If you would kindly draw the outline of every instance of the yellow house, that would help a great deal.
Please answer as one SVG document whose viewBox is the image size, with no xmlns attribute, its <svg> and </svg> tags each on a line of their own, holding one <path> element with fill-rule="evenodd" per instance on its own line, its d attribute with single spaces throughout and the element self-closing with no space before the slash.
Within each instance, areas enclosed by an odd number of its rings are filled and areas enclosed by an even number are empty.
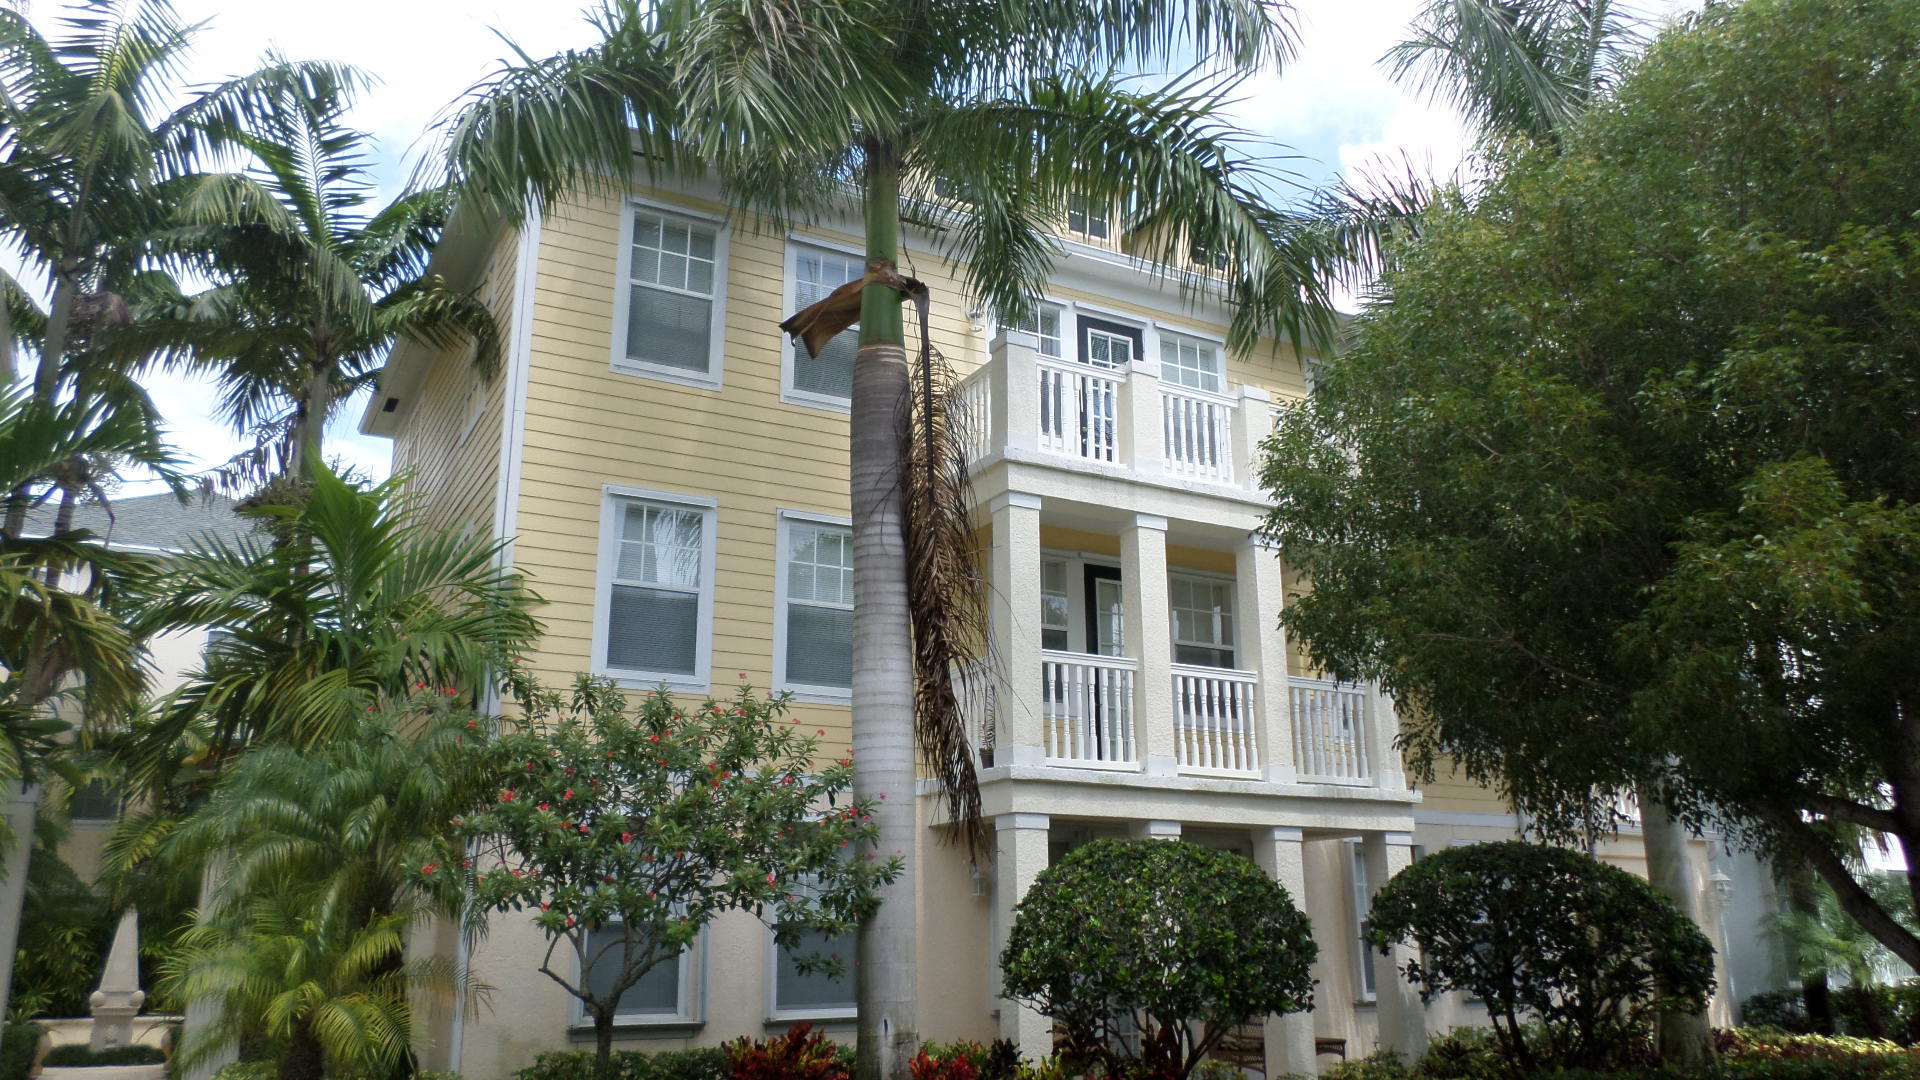
<svg viewBox="0 0 1920 1080">
<path fill-rule="evenodd" d="M 934 344 L 962 375 L 978 522 L 989 563 L 1000 688 L 976 709 L 983 800 L 997 844 L 993 858 L 976 863 L 925 828 L 918 879 L 922 1035 L 933 1040 L 1011 1038 L 1033 1053 L 1048 1042 L 1042 1018 L 996 997 L 995 957 L 1022 889 L 1061 851 L 1102 835 L 1175 838 L 1243 852 L 1277 877 L 1311 916 L 1321 947 L 1315 1012 L 1268 1023 L 1263 1041 L 1268 1072 L 1310 1072 L 1334 1054 L 1418 1048 L 1426 1031 L 1474 1021 L 1470 1002 L 1420 1003 L 1383 958 L 1364 955 L 1356 935 L 1369 893 L 1424 848 L 1514 834 L 1519 823 L 1490 792 L 1459 785 L 1414 792 L 1395 751 L 1396 713 L 1374 689 L 1318 680 L 1274 629 L 1289 587 L 1284 558 L 1252 536 L 1269 503 L 1253 481 L 1253 457 L 1279 403 L 1307 392 L 1302 360 L 1285 343 L 1242 355 L 1225 348 L 1226 311 L 1124 254 L 1110 221 L 1070 214 L 1057 268 L 1036 319 L 1016 328 L 973 309 L 923 236 L 906 235 L 903 268 L 932 286 Z M 399 348 L 361 425 L 394 441 L 393 458 L 444 526 L 510 540 L 504 556 L 546 597 L 547 634 L 530 660 L 550 680 L 587 670 L 635 687 L 724 695 L 739 681 L 792 693 L 806 724 L 847 739 L 850 621 L 848 435 L 852 332 L 810 359 L 777 331 L 780 318 L 862 272 L 854 219 L 789 234 L 729 216 L 711 193 L 635 188 L 626 200 L 583 200 L 518 228 L 450 235 L 436 261 L 450 279 L 480 286 L 507 328 L 510 358 L 500 378 L 479 379 L 463 354 Z M 852 983 L 799 974 L 752 917 L 720 920 L 676 966 L 660 968 L 623 1001 L 622 1046 L 662 1050 L 778 1031 L 803 1018 L 851 1039 Z M 463 963 L 494 991 L 484 1012 L 437 1017 L 425 1063 L 485 1080 L 507 1076 L 542 1051 L 590 1046 L 590 1031 L 571 999 L 536 971 L 546 945 L 531 923 L 500 923 Z"/>
</svg>

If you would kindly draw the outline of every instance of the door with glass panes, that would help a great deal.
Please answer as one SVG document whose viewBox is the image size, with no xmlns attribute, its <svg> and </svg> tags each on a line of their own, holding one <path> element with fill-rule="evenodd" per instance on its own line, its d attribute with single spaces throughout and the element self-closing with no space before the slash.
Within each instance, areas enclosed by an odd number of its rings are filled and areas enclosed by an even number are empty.
<svg viewBox="0 0 1920 1080">
<path fill-rule="evenodd" d="M 1113 566 L 1072 562 L 1065 559 L 1045 559 L 1042 568 L 1042 645 L 1050 651 L 1109 657 L 1126 656 L 1121 570 Z M 1130 689 L 1115 670 L 1062 659 L 1044 664 L 1043 698 L 1048 716 L 1079 731 L 1082 746 L 1106 747 L 1107 726 L 1131 704 L 1120 699 Z"/>
</svg>

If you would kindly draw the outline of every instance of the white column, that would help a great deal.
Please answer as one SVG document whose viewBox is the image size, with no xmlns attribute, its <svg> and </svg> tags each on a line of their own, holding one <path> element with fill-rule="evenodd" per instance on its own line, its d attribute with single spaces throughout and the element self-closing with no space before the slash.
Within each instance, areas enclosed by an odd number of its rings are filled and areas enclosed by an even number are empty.
<svg viewBox="0 0 1920 1080">
<path fill-rule="evenodd" d="M 1030 454 L 1038 448 L 1039 420 L 1039 384 L 1036 363 L 1037 341 L 1031 333 L 1001 328 L 990 344 L 990 426 L 991 448 Z"/>
<path fill-rule="evenodd" d="M 0 924 L 0 1018 L 6 1015 L 19 926 L 22 912 L 40 788 L 7 780 L 5 802 L 0 808 L 11 836 L 0 864 Z"/>
<path fill-rule="evenodd" d="M 1367 751 L 1373 786 L 1378 788 L 1400 790 L 1406 787 L 1404 766 L 1397 746 L 1398 718 L 1392 699 L 1381 691 L 1377 684 L 1368 684 L 1370 725 L 1366 734 L 1368 739 Z"/>
<path fill-rule="evenodd" d="M 1272 432 L 1274 424 L 1270 395 L 1264 388 L 1243 386 L 1237 391 L 1238 405 L 1233 421 L 1232 441 L 1234 482 L 1249 488 L 1258 489 L 1259 446 Z"/>
<path fill-rule="evenodd" d="M 1291 698 L 1288 683 L 1288 646 L 1278 621 L 1284 605 L 1284 575 L 1278 551 L 1261 538 L 1250 536 L 1236 549 L 1236 662 L 1240 667 L 1254 671 L 1259 677 L 1256 705 L 1257 751 L 1264 779 L 1270 782 L 1293 783 L 1297 775 L 1290 717 Z"/>
<path fill-rule="evenodd" d="M 1040 496 L 1022 492 L 1006 492 L 990 502 L 992 532 L 989 572 L 989 624 L 999 663 L 990 677 L 997 704 L 994 765 L 1041 764 L 1044 760 L 1041 689 L 1043 683 L 1039 600 L 1041 593 Z"/>
<path fill-rule="evenodd" d="M 1265 1023 L 1266 1077 L 1276 1077 L 1288 1074 L 1317 1075 L 1318 1067 L 1315 1051 L 1313 1017 L 1311 1011 L 1269 1016 Z M 1285 890 L 1297 908 L 1306 911 L 1303 833 L 1299 828 L 1277 827 L 1257 827 L 1251 830 L 1255 862 Z"/>
<path fill-rule="evenodd" d="M 999 962 L 1013 924 L 1014 910 L 1041 871 L 1047 867 L 1050 820 L 1046 814 L 1012 813 L 995 817 L 996 851 L 994 870 L 995 911 L 993 967 L 994 991 L 997 995 L 1002 985 L 1002 974 Z M 1000 1036 L 1013 1042 L 1023 1056 L 1036 1061 L 1049 1055 L 1052 1049 L 1051 1020 L 1011 999 L 998 998 Z"/>
<path fill-rule="evenodd" d="M 1137 661 L 1134 704 L 1135 739 L 1144 769 L 1150 775 L 1171 775 L 1176 771 L 1171 678 L 1171 639 L 1166 552 L 1167 518 L 1136 513 L 1133 527 L 1122 530 L 1121 545 L 1125 654 Z"/>
<path fill-rule="evenodd" d="M 1120 434 L 1122 463 L 1129 464 L 1138 476 L 1158 476 L 1164 472 L 1164 432 L 1158 361 L 1140 357 L 1131 365 L 1122 391 L 1123 402 L 1120 408 L 1122 430 Z"/>
<path fill-rule="evenodd" d="M 1177 821 L 1153 819 L 1155 820 L 1137 820 L 1130 823 L 1129 828 L 1130 836 L 1135 839 L 1171 840 L 1179 840 L 1182 834 L 1182 824 Z"/>
<path fill-rule="evenodd" d="M 1417 991 L 1401 974 L 1402 967 L 1416 955 L 1412 946 L 1395 945 L 1386 956 L 1370 950 L 1374 968 L 1380 1043 L 1383 1048 L 1394 1050 L 1410 1060 L 1416 1058 L 1424 1051 L 1427 1042 L 1424 1008 Z M 1412 837 L 1410 833 L 1369 832 L 1362 836 L 1361 846 L 1367 874 L 1369 896 L 1377 892 L 1386 882 L 1412 862 Z"/>
</svg>

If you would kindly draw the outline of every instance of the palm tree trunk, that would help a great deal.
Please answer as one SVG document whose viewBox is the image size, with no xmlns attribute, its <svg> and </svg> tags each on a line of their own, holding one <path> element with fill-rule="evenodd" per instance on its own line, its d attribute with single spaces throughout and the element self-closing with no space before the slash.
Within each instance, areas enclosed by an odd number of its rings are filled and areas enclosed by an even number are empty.
<svg viewBox="0 0 1920 1080">
<path fill-rule="evenodd" d="M 323 1048 L 313 1030 L 310 1019 L 302 1017 L 293 1022 L 287 1046 L 278 1069 L 278 1080 L 324 1080 L 325 1057 Z"/>
<path fill-rule="evenodd" d="M 42 405 L 51 406 L 56 398 L 61 361 L 66 351 L 74 307 L 81 291 L 77 273 L 62 263 L 55 279 L 33 384 L 33 399 Z M 9 494 L 4 521 L 4 536 L 18 539 L 24 530 L 29 504 L 29 490 L 24 486 Z"/>
<path fill-rule="evenodd" d="M 1812 1032 L 1823 1035 L 1833 1035 L 1836 1029 L 1828 977 L 1825 968 L 1804 971 L 1800 976 L 1803 1004 Z M 1782 855 L 1780 864 L 1785 882 L 1790 910 L 1806 919 L 1817 921 L 1819 910 L 1815 892 L 1813 871 L 1804 861 L 1789 855 Z M 1804 957 L 1796 955 L 1793 960 L 1797 969 L 1804 962 Z"/>
<path fill-rule="evenodd" d="M 1643 783 L 1638 792 L 1642 823 L 1642 831 L 1650 884 L 1673 903 L 1690 920 L 1697 923 L 1682 827 L 1669 816 L 1655 786 Z M 1712 1065 L 1714 1055 L 1711 1032 L 1704 1012 L 1661 1011 L 1656 1018 L 1656 1042 L 1664 1065 L 1684 1071 L 1702 1069 Z"/>
<path fill-rule="evenodd" d="M 868 285 L 862 299 L 860 341 L 853 372 L 850 457 L 855 600 L 852 652 L 852 718 L 856 797 L 881 801 L 875 842 L 862 856 L 902 859 L 901 876 L 880 890 L 878 911 L 860 927 L 856 984 L 858 1006 L 857 1067 L 859 1080 L 893 1080 L 904 1075 L 918 1043 L 916 1014 L 917 946 L 914 678 L 901 495 L 901 423 L 910 388 L 898 293 L 883 285 Z M 868 259 L 896 260 L 898 244 L 898 160 L 887 148 L 869 145 L 866 203 Z"/>
<path fill-rule="evenodd" d="M 292 458 L 287 467 L 287 474 L 303 483 L 311 478 L 309 460 L 318 462 L 322 452 L 325 422 L 331 404 L 333 361 L 324 357 L 314 362 L 301 400 L 297 407 L 290 438 Z"/>
</svg>

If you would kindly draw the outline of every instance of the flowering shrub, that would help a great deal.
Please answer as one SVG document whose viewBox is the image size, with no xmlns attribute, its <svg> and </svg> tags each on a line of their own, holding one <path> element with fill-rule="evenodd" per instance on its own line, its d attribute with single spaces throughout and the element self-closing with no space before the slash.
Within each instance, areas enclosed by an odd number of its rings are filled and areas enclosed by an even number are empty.
<svg viewBox="0 0 1920 1080">
<path fill-rule="evenodd" d="M 851 1057 L 805 1021 L 792 1026 L 784 1035 L 756 1041 L 746 1037 L 724 1044 L 733 1080 L 852 1080 Z"/>
<path fill-rule="evenodd" d="M 873 831 L 870 805 L 851 799 L 851 756 L 816 757 L 819 734 L 799 731 L 781 699 L 763 700 L 744 687 L 730 700 L 684 705 L 662 691 L 629 697 L 609 682 L 581 677 L 567 699 L 518 677 L 513 684 L 525 721 L 498 731 L 476 719 L 464 744 L 481 770 L 497 779 L 483 803 L 453 821 L 472 854 L 456 849 L 418 868 L 421 876 L 459 874 L 485 910 L 529 913 L 551 941 L 540 970 L 579 999 L 595 1025 L 598 1074 L 609 1078 L 613 1018 L 620 997 L 656 966 L 675 960 L 722 910 L 747 910 L 772 925 L 779 944 L 796 947 L 804 931 L 845 934 L 872 908 L 874 887 L 898 874 L 897 863 L 854 860 L 850 850 Z M 834 960 L 804 957 L 805 966 L 834 971 Z M 552 958 L 563 945 L 579 962 Z"/>
</svg>

